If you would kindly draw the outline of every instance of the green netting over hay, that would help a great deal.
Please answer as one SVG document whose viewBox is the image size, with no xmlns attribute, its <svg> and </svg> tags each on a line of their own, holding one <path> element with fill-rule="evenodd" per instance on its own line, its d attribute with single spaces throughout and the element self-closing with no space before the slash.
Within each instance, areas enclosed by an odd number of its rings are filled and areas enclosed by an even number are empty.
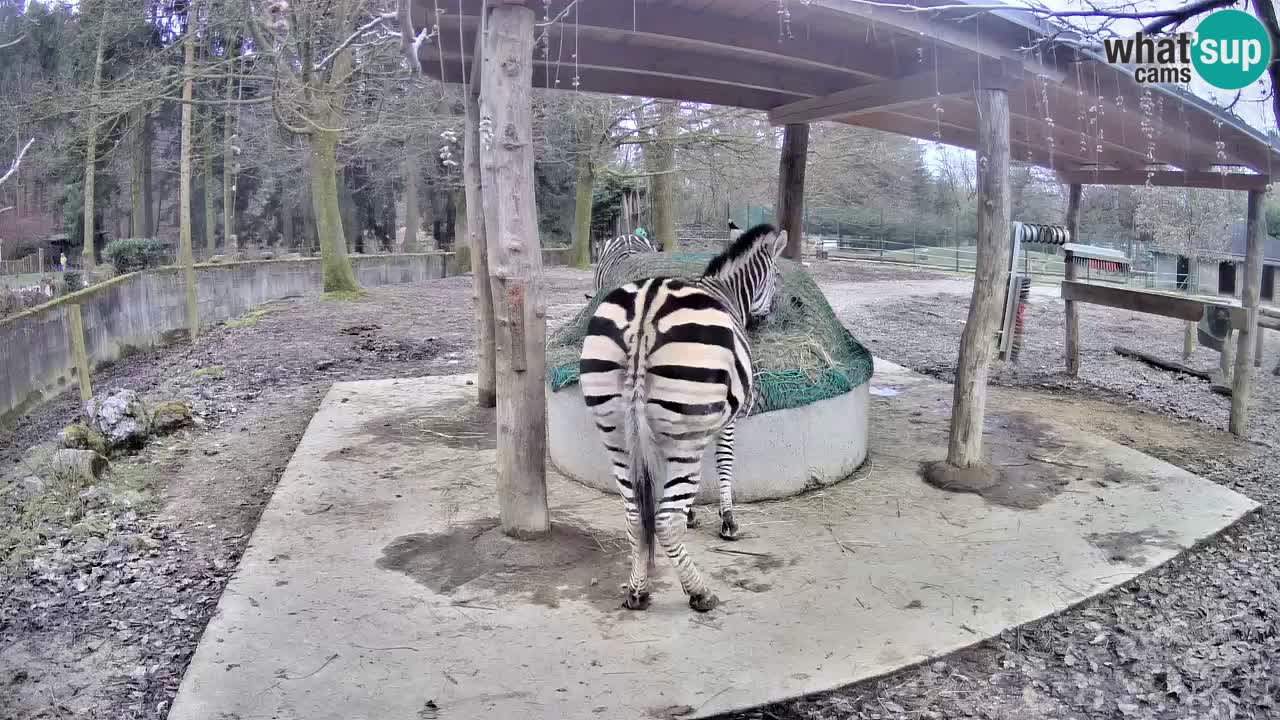
<svg viewBox="0 0 1280 720">
<path fill-rule="evenodd" d="M 846 393 L 870 380 L 873 368 L 871 354 L 842 326 L 821 290 L 800 264 L 781 260 L 782 292 L 779 308 L 771 322 L 750 333 L 756 377 L 756 397 L 751 414 L 798 407 Z M 547 376 L 553 392 L 579 381 L 578 360 L 589 321 L 605 291 L 600 291 L 574 319 L 550 336 L 547 348 Z M 712 255 L 653 253 L 624 258 L 603 282 L 610 289 L 643 278 L 659 276 L 693 279 L 701 275 Z"/>
</svg>

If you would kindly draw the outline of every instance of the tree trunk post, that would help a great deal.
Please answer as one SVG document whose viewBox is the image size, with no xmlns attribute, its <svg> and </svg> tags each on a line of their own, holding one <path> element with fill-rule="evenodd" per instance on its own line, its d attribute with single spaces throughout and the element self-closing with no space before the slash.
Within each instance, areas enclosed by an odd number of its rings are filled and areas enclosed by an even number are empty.
<svg viewBox="0 0 1280 720">
<path fill-rule="evenodd" d="M 1191 321 L 1186 321 L 1184 327 L 1184 339 L 1182 357 L 1184 361 L 1189 360 L 1195 349 L 1197 342 L 1197 330 L 1196 323 Z"/>
<path fill-rule="evenodd" d="M 95 245 L 96 227 L 96 191 L 95 187 L 96 177 L 99 112 L 98 108 L 102 79 L 106 30 L 108 21 L 105 8 L 99 22 L 94 63 L 92 91 L 88 115 L 88 127 L 86 139 L 85 173 L 83 187 L 83 233 L 82 264 L 87 269 L 92 269 L 96 263 Z"/>
<path fill-rule="evenodd" d="M 190 341 L 194 343 L 198 335 L 199 324 L 195 274 L 193 265 L 191 200 L 193 135 L 193 81 L 195 54 L 195 33 L 194 20 L 197 16 L 195 3 L 188 7 L 192 23 L 183 42 L 184 52 L 181 122 L 180 132 L 179 219 L 179 257 L 182 270 L 185 294 L 186 317 Z"/>
<path fill-rule="evenodd" d="M 214 199 L 214 167 L 213 158 L 215 145 L 214 138 L 215 124 L 211 114 L 206 118 L 202 157 L 202 193 L 204 220 L 205 260 L 216 253 L 217 223 Z"/>
<path fill-rule="evenodd" d="M 660 243 L 666 252 L 674 252 L 678 247 L 678 239 L 676 235 L 676 213 L 675 185 L 676 181 L 675 148 L 676 121 L 680 106 L 678 101 L 664 100 L 658 102 L 658 124 L 653 142 L 645 147 L 646 170 L 651 174 L 650 185 L 652 194 L 650 198 L 651 222 L 650 234 L 653 241 Z M 637 224 L 632 224 L 633 230 Z"/>
<path fill-rule="evenodd" d="M 1220 364 L 1219 369 L 1222 382 L 1225 386 L 1233 383 L 1233 370 L 1235 361 L 1236 341 L 1238 333 L 1234 328 L 1229 331 L 1227 336 L 1223 341 L 1223 345 L 1220 354 Z"/>
<path fill-rule="evenodd" d="M 589 143 L 580 143 L 576 161 L 575 210 L 572 240 L 571 265 L 577 268 L 584 269 L 590 266 L 590 241 L 592 214 L 594 173 Z"/>
<path fill-rule="evenodd" d="M 803 202 L 809 132 L 809 125 L 805 123 L 791 123 L 785 125 L 779 164 L 776 216 L 779 230 L 788 232 L 788 243 L 783 255 L 795 261 L 801 260 L 803 244 Z"/>
<path fill-rule="evenodd" d="M 481 157 L 482 149 L 479 128 L 480 109 L 478 96 L 480 87 L 479 72 L 482 64 L 477 60 L 472 65 L 465 107 L 464 163 L 463 167 L 465 203 L 473 287 L 472 291 L 476 330 L 477 356 L 477 404 L 482 407 L 494 407 L 497 402 L 496 382 L 494 296 L 491 288 L 489 249 L 486 230 L 486 204 L 482 187 Z M 484 37 L 478 32 L 476 46 L 481 47 Z"/>
<path fill-rule="evenodd" d="M 541 292 L 541 257 L 534 192 L 532 129 L 532 57 L 535 10 L 519 4 L 498 4 L 491 10 L 483 43 L 482 72 L 477 133 L 480 139 L 480 166 L 490 278 L 495 310 L 495 343 L 497 388 L 498 488 L 501 525 L 506 534 L 523 539 L 543 536 L 550 530 L 545 471 L 546 443 L 545 396 L 545 314 Z"/>
<path fill-rule="evenodd" d="M 1065 349 L 1067 374 L 1074 379 L 1078 379 L 1080 367 L 1079 309 L 1075 301 L 1065 300 Z M 1070 184 L 1065 223 L 1070 243 L 1078 242 L 1078 230 L 1082 196 L 1082 184 Z M 1067 250 L 1064 254 L 1064 275 L 1066 281 L 1075 281 L 1077 277 L 1077 269 L 1071 252 Z"/>
<path fill-rule="evenodd" d="M 144 171 L 145 155 L 148 151 L 146 144 L 145 112 L 143 106 L 139 106 L 131 112 L 130 120 L 132 141 L 130 194 L 131 210 L 131 236 L 137 238 L 148 237 L 147 226 L 149 218 L 149 212 L 144 197 Z"/>
<path fill-rule="evenodd" d="M 67 321 L 68 334 L 74 360 L 76 365 L 81 401 L 86 402 L 92 398 L 92 390 L 81 306 L 77 303 L 72 303 L 67 306 Z"/>
<path fill-rule="evenodd" d="M 235 57 L 232 56 L 225 84 L 225 107 L 223 133 L 222 171 L 223 215 L 223 249 L 227 254 L 239 250 L 235 224 L 235 190 L 238 155 L 234 145 L 235 126 L 232 102 L 234 98 Z"/>
<path fill-rule="evenodd" d="M 404 183 L 405 229 L 400 250 L 406 253 L 414 253 L 419 252 L 417 237 L 418 231 L 421 221 L 419 201 L 418 178 L 419 170 L 417 157 L 406 148 L 407 154 L 403 167 Z"/>
<path fill-rule="evenodd" d="M 1263 265 L 1263 242 L 1266 235 L 1266 221 L 1264 207 L 1265 191 L 1255 190 L 1248 193 L 1247 242 L 1245 275 L 1241 297 L 1246 316 L 1245 326 L 1240 329 L 1236 354 L 1229 424 L 1229 430 L 1233 435 L 1243 438 L 1248 436 L 1249 403 L 1254 379 L 1254 362 L 1255 346 L 1261 338 L 1261 329 L 1258 325 L 1260 293 Z"/>
<path fill-rule="evenodd" d="M 947 459 L 949 465 L 960 468 L 978 467 L 982 462 L 982 436 L 988 375 L 1007 284 L 1011 251 L 1010 232 L 1010 191 L 1008 179 L 1010 156 L 1010 135 L 1008 89 L 1001 87 L 981 87 L 978 92 L 977 207 L 977 251 L 974 286 L 967 321 L 961 339 L 955 379 L 952 418 Z"/>
</svg>

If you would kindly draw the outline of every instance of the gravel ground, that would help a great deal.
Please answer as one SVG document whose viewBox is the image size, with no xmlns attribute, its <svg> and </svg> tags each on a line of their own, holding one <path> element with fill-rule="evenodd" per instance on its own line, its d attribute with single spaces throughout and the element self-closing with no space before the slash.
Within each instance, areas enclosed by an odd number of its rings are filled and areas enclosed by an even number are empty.
<svg viewBox="0 0 1280 720">
<path fill-rule="evenodd" d="M 341 303 L 310 296 L 274 303 L 239 327 L 215 328 L 195 343 L 133 356 L 94 376 L 97 388 L 129 387 L 153 398 L 184 397 L 194 404 L 200 425 L 114 466 L 140 476 L 154 502 L 105 508 L 106 531 L 86 536 L 68 523 L 21 565 L 0 566 L 0 718 L 163 718 L 193 649 L 279 475 L 324 391 L 333 381 L 460 372 L 472 369 L 470 279 L 462 276 L 422 285 L 373 289 L 362 301 Z M 1068 394 L 1073 398 L 1055 417 L 1113 438 L 1246 494 L 1266 505 L 1250 519 L 1151 574 L 1056 617 L 1023 627 L 940 661 L 830 694 L 774 706 L 738 718 L 1261 718 L 1279 714 L 1280 525 L 1274 512 L 1280 463 L 1276 458 L 1278 379 L 1261 374 L 1251 444 L 1237 443 L 1224 434 L 1227 402 L 1201 381 L 1179 378 L 1114 355 L 1111 345 L 1124 344 L 1173 358 L 1181 349 L 1181 326 L 1175 321 L 1086 306 L 1082 311 L 1083 379 L 1074 382 L 1061 373 L 1061 300 L 1037 298 L 1027 312 L 1027 344 L 1018 365 L 996 367 L 991 403 L 1045 403 Z M 844 321 L 878 356 L 949 380 L 967 307 L 969 281 L 897 266 L 829 262 L 812 268 Z M 76 413 L 70 393 L 0 433 L 0 476 L 18 467 L 24 450 L 50 438 Z M 589 273 L 551 268 L 547 275 L 548 325 L 554 327 L 580 308 Z M 1215 368 L 1217 354 L 1198 349 L 1190 364 Z M 1280 352 L 1280 339 L 1267 348 L 1271 365 Z"/>
</svg>

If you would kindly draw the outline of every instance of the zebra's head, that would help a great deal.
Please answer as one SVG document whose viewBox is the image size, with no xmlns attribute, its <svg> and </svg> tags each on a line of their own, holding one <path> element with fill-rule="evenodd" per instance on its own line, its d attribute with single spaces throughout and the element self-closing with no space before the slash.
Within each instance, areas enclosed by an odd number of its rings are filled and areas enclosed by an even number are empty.
<svg viewBox="0 0 1280 720">
<path fill-rule="evenodd" d="M 787 232 L 779 232 L 770 224 L 761 224 L 740 233 L 727 249 L 710 262 L 703 274 L 704 279 L 715 280 L 738 304 L 744 321 L 749 325 L 772 314 L 779 296 L 779 273 L 776 261 L 787 244 Z"/>
</svg>

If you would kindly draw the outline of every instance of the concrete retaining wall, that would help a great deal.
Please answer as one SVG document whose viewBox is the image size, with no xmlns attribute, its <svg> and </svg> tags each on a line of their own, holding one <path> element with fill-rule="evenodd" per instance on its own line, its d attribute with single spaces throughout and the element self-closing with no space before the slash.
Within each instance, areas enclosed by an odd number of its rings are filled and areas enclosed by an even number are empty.
<svg viewBox="0 0 1280 720">
<path fill-rule="evenodd" d="M 124 275 L 5 320 L 0 323 L 0 423 L 11 420 L 74 381 L 74 365 L 67 330 L 67 306 L 72 303 L 81 304 L 90 364 L 95 367 L 118 359 L 134 349 L 156 347 L 176 333 L 185 335 L 184 293 L 180 271 L 173 267 Z M 237 262 L 219 265 L 197 265 L 196 272 L 201 325 L 212 325 L 241 315 L 256 305 L 290 296 L 319 292 L 322 288 L 320 259 Z M 359 282 L 363 287 L 421 282 L 446 276 L 451 252 L 352 257 L 352 265 Z"/>
</svg>

